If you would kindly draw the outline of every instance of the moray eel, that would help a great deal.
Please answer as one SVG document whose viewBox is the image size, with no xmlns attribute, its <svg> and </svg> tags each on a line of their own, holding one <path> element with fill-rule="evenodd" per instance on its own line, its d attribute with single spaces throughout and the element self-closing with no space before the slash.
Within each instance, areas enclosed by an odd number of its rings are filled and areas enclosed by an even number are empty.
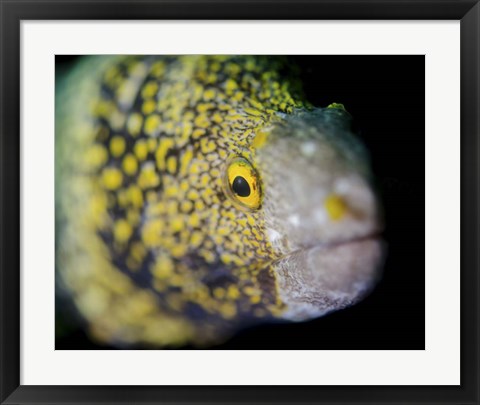
<svg viewBox="0 0 480 405">
<path fill-rule="evenodd" d="M 94 340 L 121 347 L 140 345 L 160 347 L 190 344 L 202 346 L 220 343 L 242 328 L 263 322 L 309 320 L 356 303 L 370 291 L 378 279 L 383 257 L 380 206 L 373 188 L 368 153 L 351 131 L 351 118 L 340 103 L 317 109 L 304 99 L 297 71 L 284 57 L 220 56 L 93 56 L 81 58 L 72 69 L 56 77 L 56 293 L 69 296 Z"/>
</svg>

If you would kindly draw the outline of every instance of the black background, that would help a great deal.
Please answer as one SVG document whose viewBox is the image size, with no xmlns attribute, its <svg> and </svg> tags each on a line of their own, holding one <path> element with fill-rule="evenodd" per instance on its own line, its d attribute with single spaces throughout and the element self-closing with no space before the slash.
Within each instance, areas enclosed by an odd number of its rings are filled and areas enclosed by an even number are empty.
<svg viewBox="0 0 480 405">
<path fill-rule="evenodd" d="M 320 108 L 334 102 L 342 103 L 354 118 L 359 135 L 370 150 L 373 168 L 384 207 L 386 228 L 384 235 L 388 248 L 383 278 L 370 296 L 357 305 L 309 322 L 266 325 L 244 330 L 227 342 L 211 349 L 339 349 L 424 349 L 425 341 L 425 201 L 424 70 L 424 56 L 293 56 L 292 61 L 300 66 L 307 99 Z M 55 349 L 109 349 L 91 342 L 82 330 L 69 323 L 64 311 L 57 311 L 57 318 L 64 326 L 62 336 L 56 338 Z M 57 68 L 67 67 L 76 57 L 56 57 Z"/>
</svg>

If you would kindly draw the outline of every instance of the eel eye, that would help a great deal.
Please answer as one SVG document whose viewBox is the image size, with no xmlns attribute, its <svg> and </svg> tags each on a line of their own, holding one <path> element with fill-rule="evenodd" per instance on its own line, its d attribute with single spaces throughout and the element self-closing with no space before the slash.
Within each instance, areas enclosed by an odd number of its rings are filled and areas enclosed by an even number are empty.
<svg viewBox="0 0 480 405">
<path fill-rule="evenodd" d="M 257 209 L 260 207 L 261 199 L 261 190 L 259 177 L 256 171 L 249 161 L 242 157 L 236 157 L 229 162 L 227 170 L 226 183 L 227 181 L 227 194 L 233 201 L 238 203 L 243 207 L 251 209 Z"/>
</svg>

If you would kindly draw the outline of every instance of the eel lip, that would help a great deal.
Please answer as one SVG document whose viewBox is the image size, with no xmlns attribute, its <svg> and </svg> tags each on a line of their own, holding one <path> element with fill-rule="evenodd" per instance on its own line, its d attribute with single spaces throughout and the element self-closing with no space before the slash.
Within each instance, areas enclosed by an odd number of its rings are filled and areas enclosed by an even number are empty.
<svg viewBox="0 0 480 405">
<path fill-rule="evenodd" d="M 296 254 L 314 249 L 329 250 L 337 248 L 342 246 L 349 245 L 366 241 L 372 241 L 376 240 L 383 243 L 382 236 L 382 230 L 377 230 L 379 231 L 374 231 L 361 236 L 352 237 L 352 238 L 329 242 L 322 242 L 301 246 L 301 247 L 283 255 L 274 261 L 276 262 L 282 260 L 288 257 Z"/>
<path fill-rule="evenodd" d="M 358 302 L 369 294 L 380 278 L 385 256 L 385 244 L 378 233 L 371 233 L 364 236 L 332 243 L 323 243 L 299 249 L 284 256 L 275 262 L 274 267 L 277 276 L 279 291 L 282 301 L 287 305 L 282 317 L 289 320 L 300 321 L 322 316 L 329 312 L 345 308 Z"/>
</svg>

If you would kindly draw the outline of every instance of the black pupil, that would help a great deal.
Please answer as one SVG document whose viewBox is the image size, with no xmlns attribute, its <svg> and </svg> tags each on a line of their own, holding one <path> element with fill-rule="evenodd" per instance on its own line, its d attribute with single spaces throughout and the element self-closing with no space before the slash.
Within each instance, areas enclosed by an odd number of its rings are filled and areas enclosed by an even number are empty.
<svg viewBox="0 0 480 405">
<path fill-rule="evenodd" d="M 235 193 L 236 194 L 241 197 L 248 197 L 250 194 L 250 187 L 247 181 L 243 178 L 244 177 L 238 176 L 233 180 L 232 187 L 232 188 Z"/>
</svg>

